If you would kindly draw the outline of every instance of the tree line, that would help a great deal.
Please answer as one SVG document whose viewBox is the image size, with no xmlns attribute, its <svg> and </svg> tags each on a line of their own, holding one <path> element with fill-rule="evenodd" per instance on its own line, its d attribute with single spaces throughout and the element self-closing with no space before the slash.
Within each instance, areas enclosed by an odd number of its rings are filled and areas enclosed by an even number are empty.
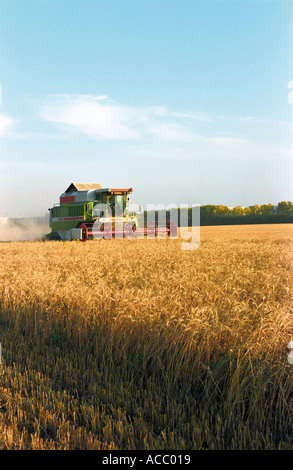
<svg viewBox="0 0 293 470">
<path fill-rule="evenodd" d="M 252 205 L 254 206 L 244 207 L 238 206 L 229 208 L 229 207 L 222 205 L 205 205 L 200 207 L 200 215 L 201 225 L 209 225 L 254 224 L 286 223 L 293 223 L 293 203 L 290 201 L 281 201 L 276 206 L 272 204 Z M 187 224 L 191 224 L 190 218 Z"/>
<path fill-rule="evenodd" d="M 247 207 L 236 206 L 234 207 L 229 207 L 225 205 L 204 205 L 200 206 L 200 225 L 223 225 L 258 224 L 283 223 L 293 223 L 293 202 L 289 201 L 280 201 L 277 205 L 269 204 L 255 205 Z M 185 213 L 181 224 L 180 217 L 180 212 L 182 215 L 182 210 L 178 209 L 172 209 L 168 211 L 145 211 L 144 216 L 145 223 L 149 220 L 154 220 L 158 222 L 166 220 L 167 224 L 171 220 L 178 222 L 179 227 L 187 224 L 192 227 L 192 209 L 187 207 L 187 217 Z"/>
</svg>

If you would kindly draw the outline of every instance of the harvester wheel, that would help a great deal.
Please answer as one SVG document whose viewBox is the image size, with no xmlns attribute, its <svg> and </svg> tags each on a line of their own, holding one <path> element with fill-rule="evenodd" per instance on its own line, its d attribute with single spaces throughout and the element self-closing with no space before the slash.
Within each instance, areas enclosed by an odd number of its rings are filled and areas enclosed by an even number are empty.
<svg viewBox="0 0 293 470">
<path fill-rule="evenodd" d="M 111 222 L 107 222 L 105 223 L 104 224 L 104 239 L 111 239 L 112 237 L 112 224 Z"/>
<path fill-rule="evenodd" d="M 81 241 L 83 242 L 87 240 L 88 240 L 88 230 L 86 225 L 85 224 L 81 224 L 80 227 L 81 230 L 82 228 L 82 237 Z"/>
<path fill-rule="evenodd" d="M 126 238 L 134 238 L 135 234 L 135 224 L 130 221 L 126 223 L 124 229 L 124 233 Z"/>
<path fill-rule="evenodd" d="M 55 231 L 50 233 L 49 233 L 45 235 L 45 239 L 48 240 L 56 240 L 61 241 L 61 239 L 57 231 Z"/>
<path fill-rule="evenodd" d="M 147 238 L 155 238 L 157 235 L 157 224 L 154 222 L 152 221 L 148 223 L 147 228 Z"/>
<path fill-rule="evenodd" d="M 170 221 L 170 223 L 168 225 L 169 232 L 169 236 L 172 238 L 177 238 L 178 234 L 178 227 L 176 223 L 172 221 Z"/>
</svg>

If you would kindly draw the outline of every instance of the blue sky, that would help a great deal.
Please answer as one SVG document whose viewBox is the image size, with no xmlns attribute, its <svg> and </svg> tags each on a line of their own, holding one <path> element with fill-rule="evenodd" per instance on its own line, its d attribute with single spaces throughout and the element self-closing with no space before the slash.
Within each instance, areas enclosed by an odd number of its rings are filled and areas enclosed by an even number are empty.
<svg viewBox="0 0 293 470">
<path fill-rule="evenodd" d="M 71 182 L 100 182 L 104 187 L 131 186 L 135 189 L 132 198 L 137 204 L 220 204 L 245 206 L 293 199 L 292 104 L 289 95 L 293 80 L 292 53 L 292 1 L 219 0 L 0 0 L 0 215 L 44 215 Z"/>
</svg>

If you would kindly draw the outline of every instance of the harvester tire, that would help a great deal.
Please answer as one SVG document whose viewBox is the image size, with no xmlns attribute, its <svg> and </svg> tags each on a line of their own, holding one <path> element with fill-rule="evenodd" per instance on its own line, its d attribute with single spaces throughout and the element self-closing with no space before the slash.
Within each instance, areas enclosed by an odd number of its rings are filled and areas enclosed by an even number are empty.
<svg viewBox="0 0 293 470">
<path fill-rule="evenodd" d="M 172 221 L 170 221 L 170 223 L 168 225 L 169 232 L 169 236 L 172 238 L 177 238 L 178 234 L 178 227 L 176 223 Z"/>
<path fill-rule="evenodd" d="M 105 222 L 104 225 L 104 237 L 102 238 L 107 239 L 111 239 L 112 237 L 112 223 L 110 222 Z"/>
<path fill-rule="evenodd" d="M 88 240 L 88 230 L 86 225 L 85 224 L 81 224 L 79 228 L 82 229 L 82 237 L 81 241 L 84 242 L 87 240 Z"/>
<path fill-rule="evenodd" d="M 129 221 L 130 222 L 127 222 L 124 228 L 124 234 L 126 238 L 130 238 L 130 239 L 134 238 L 135 234 L 135 228 L 136 230 L 135 224 Z"/>
<path fill-rule="evenodd" d="M 57 231 L 53 232 L 52 232 L 45 235 L 45 239 L 48 240 L 61 241 L 61 239 Z"/>
<path fill-rule="evenodd" d="M 147 238 L 154 238 L 156 237 L 158 232 L 157 231 L 157 224 L 154 222 L 152 221 L 148 223 L 147 228 Z"/>
</svg>

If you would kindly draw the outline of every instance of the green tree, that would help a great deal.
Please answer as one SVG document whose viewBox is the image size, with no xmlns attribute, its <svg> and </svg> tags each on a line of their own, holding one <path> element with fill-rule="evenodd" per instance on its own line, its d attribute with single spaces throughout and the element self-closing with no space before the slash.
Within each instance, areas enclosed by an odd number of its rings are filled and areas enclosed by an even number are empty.
<svg viewBox="0 0 293 470">
<path fill-rule="evenodd" d="M 255 205 L 250 207 L 251 214 L 255 215 L 260 213 L 260 207 L 259 205 Z"/>
<path fill-rule="evenodd" d="M 240 216 L 244 215 L 244 209 L 240 206 L 235 206 L 237 207 L 233 207 L 230 211 L 230 215 L 233 216 Z"/>
<path fill-rule="evenodd" d="M 200 216 L 204 218 L 208 218 L 212 216 L 216 206 L 214 205 L 204 205 L 200 207 Z"/>
<path fill-rule="evenodd" d="M 270 215 L 274 214 L 274 205 L 272 204 L 264 204 L 260 206 L 260 214 L 263 215 Z"/>
<path fill-rule="evenodd" d="M 243 214 L 246 215 L 251 215 L 251 209 L 249 207 L 245 207 L 243 210 Z"/>
<path fill-rule="evenodd" d="M 282 201 L 278 203 L 277 209 L 277 213 L 283 215 L 292 214 L 293 212 L 293 203 L 290 201 Z"/>
<path fill-rule="evenodd" d="M 227 206 L 221 205 L 216 205 L 214 211 L 213 210 L 214 215 L 221 216 L 225 216 L 229 214 L 229 208 Z"/>
</svg>

